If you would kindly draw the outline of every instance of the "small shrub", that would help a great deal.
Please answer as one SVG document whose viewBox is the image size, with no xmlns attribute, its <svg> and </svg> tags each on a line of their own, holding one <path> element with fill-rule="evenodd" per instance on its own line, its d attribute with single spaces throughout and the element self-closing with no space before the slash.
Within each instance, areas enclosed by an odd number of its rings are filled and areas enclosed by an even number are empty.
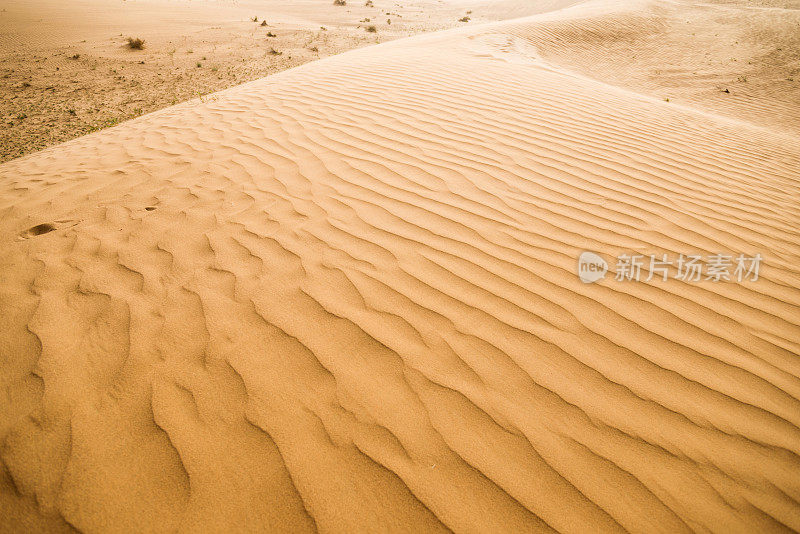
<svg viewBox="0 0 800 534">
<path fill-rule="evenodd" d="M 271 32 L 271 31 L 266 34 L 266 37 L 277 37 L 277 35 Z"/>
<path fill-rule="evenodd" d="M 196 65 L 197 68 L 201 68 L 202 66 L 203 65 L 199 62 L 197 62 Z"/>
<path fill-rule="evenodd" d="M 77 53 L 70 57 L 72 58 L 70 59 L 77 60 L 80 58 L 80 54 L 77 54 Z"/>
<path fill-rule="evenodd" d="M 365 2 L 365 6 L 368 7 L 373 7 L 373 0 L 368 0 Z"/>
<path fill-rule="evenodd" d="M 338 6 L 345 6 L 346 4 L 346 0 L 334 0 L 333 5 Z"/>
<path fill-rule="evenodd" d="M 260 25 L 260 26 L 264 27 L 262 26 L 267 26 L 267 24 L 266 20 L 263 20 L 261 24 Z"/>
<path fill-rule="evenodd" d="M 277 49 L 271 48 L 269 52 L 267 52 L 271 55 L 282 55 L 282 52 L 275 50 Z"/>
<path fill-rule="evenodd" d="M 459 18 L 459 22 L 465 22 L 465 23 L 470 21 L 470 17 L 466 16 L 465 16 L 460 19 Z"/>
<path fill-rule="evenodd" d="M 259 17 L 255 16 L 251 19 L 254 22 L 258 22 L 258 18 Z"/>
<path fill-rule="evenodd" d="M 139 38 L 128 37 L 127 41 L 130 48 L 132 49 L 141 50 L 144 46 L 145 41 L 143 39 Z"/>
<path fill-rule="evenodd" d="M 366 27 L 365 30 L 370 33 L 376 33 L 377 31 L 377 29 L 375 25 L 370 25 Z"/>
</svg>

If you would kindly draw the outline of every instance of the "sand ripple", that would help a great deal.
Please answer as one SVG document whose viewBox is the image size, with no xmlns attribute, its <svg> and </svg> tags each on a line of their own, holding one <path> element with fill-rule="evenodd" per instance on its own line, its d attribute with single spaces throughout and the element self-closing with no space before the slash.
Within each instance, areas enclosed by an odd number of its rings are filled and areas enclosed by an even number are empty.
<svg viewBox="0 0 800 534">
<path fill-rule="evenodd" d="M 639 532 L 800 530 L 800 151 L 785 135 L 605 85 L 542 61 L 519 32 L 539 30 L 536 18 L 394 42 L 337 56 L 156 113 L 0 166 L 0 375 L 6 396 L 1 398 L 0 523 L 10 528 L 75 528 L 86 532 L 286 529 L 302 531 L 635 531 Z M 621 253 L 761 253 L 765 260 L 757 283 L 605 282 L 585 286 L 574 273 L 582 249 L 614 257 Z"/>
</svg>

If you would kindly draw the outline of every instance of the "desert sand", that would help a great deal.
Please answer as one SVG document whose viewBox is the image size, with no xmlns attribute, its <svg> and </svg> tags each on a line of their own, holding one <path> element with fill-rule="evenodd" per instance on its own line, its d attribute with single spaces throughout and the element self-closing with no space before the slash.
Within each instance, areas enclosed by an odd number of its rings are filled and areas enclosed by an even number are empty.
<svg viewBox="0 0 800 534">
<path fill-rule="evenodd" d="M 289 3 L 273 0 L 80 0 L 4 0 L 0 9 L 0 138 L 0 163 L 153 111 L 346 50 L 420 33 L 466 24 L 459 21 L 469 9 L 471 24 L 531 13 L 531 7 L 512 11 L 459 3 L 420 1 L 400 4 L 391 0 L 374 0 L 368 7 L 363 0 L 340 6 L 321 0 L 297 0 Z M 127 37 L 144 39 L 143 49 L 130 49 Z"/>
<path fill-rule="evenodd" d="M 800 150 L 795 53 L 781 54 L 798 37 L 796 4 L 591 0 L 584 2 L 541 2 L 535 15 L 521 2 L 501 1 L 485 9 L 521 18 L 462 26 L 352 50 L 167 108 L 0 165 L 0 404 L 0 530 L 114 532 L 320 531 L 325 532 L 783 532 L 800 530 Z M 578 256 L 589 249 L 610 260 L 622 254 L 762 254 L 763 262 L 757 281 L 618 281 L 612 276 L 587 285 L 575 274 Z M 714 38 L 738 40 L 735 51 Z"/>
</svg>

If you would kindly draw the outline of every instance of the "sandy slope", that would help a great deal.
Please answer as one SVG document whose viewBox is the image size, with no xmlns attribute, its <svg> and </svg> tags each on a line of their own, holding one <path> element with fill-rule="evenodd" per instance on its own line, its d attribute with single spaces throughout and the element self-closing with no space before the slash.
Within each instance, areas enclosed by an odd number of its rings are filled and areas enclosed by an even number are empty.
<svg viewBox="0 0 800 534">
<path fill-rule="evenodd" d="M 4 0 L 0 5 L 0 163 L 111 126 L 128 119 L 350 49 L 423 32 L 463 25 L 459 20 L 467 9 L 464 0 L 433 1 L 417 0 L 400 6 L 392 0 L 374 0 L 369 8 L 363 1 L 339 7 L 329 0 L 85 0 Z M 491 1 L 473 10 L 474 23 L 487 18 Z M 131 49 L 126 42 L 129 36 L 146 40 L 143 50 Z M 367 20 L 377 28 L 375 33 L 366 32 Z M 492 12 L 510 18 L 512 13 Z"/>
<path fill-rule="evenodd" d="M 554 18 L 586 25 L 621 6 L 606 1 L 544 16 L 397 41 L 336 56 L 220 93 L 210 101 L 186 103 L 0 166 L 0 376 L 5 394 L 0 399 L 0 521 L 5 529 L 45 527 L 101 532 L 287 529 L 327 531 L 539 531 L 736 532 L 800 530 L 800 150 L 789 131 L 767 128 L 604 84 L 542 60 L 532 41 Z M 575 275 L 576 256 L 586 248 L 613 258 L 622 253 L 759 252 L 766 258 L 757 283 L 603 282 L 585 286 Z"/>
<path fill-rule="evenodd" d="M 796 136 L 800 134 L 800 2 L 789 8 L 780 8 L 751 1 L 746 5 L 719 3 L 655 1 L 632 1 L 608 9 L 600 4 L 584 4 L 569 17 L 553 16 L 532 28 L 528 24 L 508 31 L 533 46 L 547 60 L 583 73 L 590 77 L 705 111 L 745 120 L 771 129 L 779 128 Z"/>
</svg>

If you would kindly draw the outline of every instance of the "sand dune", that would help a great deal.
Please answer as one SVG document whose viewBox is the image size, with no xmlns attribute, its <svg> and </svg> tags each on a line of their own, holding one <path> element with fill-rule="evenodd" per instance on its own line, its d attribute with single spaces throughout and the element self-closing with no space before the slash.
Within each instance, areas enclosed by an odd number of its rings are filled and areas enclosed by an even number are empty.
<svg viewBox="0 0 800 534">
<path fill-rule="evenodd" d="M 743 115 L 671 102 L 581 74 L 575 65 L 549 58 L 542 36 L 558 20 L 575 34 L 613 12 L 647 10 L 603 1 L 539 16 L 420 36 L 349 52 L 157 112 L 0 166 L 0 317 L 1 418 L 0 522 L 4 529 L 77 529 L 86 532 L 268 530 L 310 531 L 607 532 L 739 532 L 800 530 L 800 153 L 791 128 L 766 128 Z M 764 262 L 758 282 L 580 282 L 574 270 L 583 249 L 613 258 L 622 253 L 762 253 Z"/>
<path fill-rule="evenodd" d="M 641 0 L 620 4 L 586 2 L 566 12 L 559 12 L 533 26 L 524 24 L 508 31 L 532 46 L 547 60 L 605 82 L 629 88 L 699 110 L 745 120 L 772 130 L 777 128 L 794 136 L 800 135 L 800 60 L 796 53 L 800 45 L 800 4 L 790 8 L 768 7 L 751 2 L 747 5 L 671 2 Z"/>
<path fill-rule="evenodd" d="M 112 0 L 4 0 L 0 14 L 0 162 L 10 160 L 150 112 L 247 82 L 314 60 L 357 47 L 464 24 L 458 21 L 465 14 L 464 0 L 450 0 L 446 3 L 422 0 L 400 6 L 391 0 L 374 0 L 368 7 L 363 1 L 341 6 L 322 0 Z M 491 2 L 473 6 L 475 21 L 488 21 L 487 17 L 511 18 L 513 14 L 492 8 Z M 127 43 L 127 37 L 144 39 L 143 49 L 132 49 Z M 530 4 L 517 17 L 538 12 Z M 376 32 L 365 31 L 369 20 Z"/>
</svg>

